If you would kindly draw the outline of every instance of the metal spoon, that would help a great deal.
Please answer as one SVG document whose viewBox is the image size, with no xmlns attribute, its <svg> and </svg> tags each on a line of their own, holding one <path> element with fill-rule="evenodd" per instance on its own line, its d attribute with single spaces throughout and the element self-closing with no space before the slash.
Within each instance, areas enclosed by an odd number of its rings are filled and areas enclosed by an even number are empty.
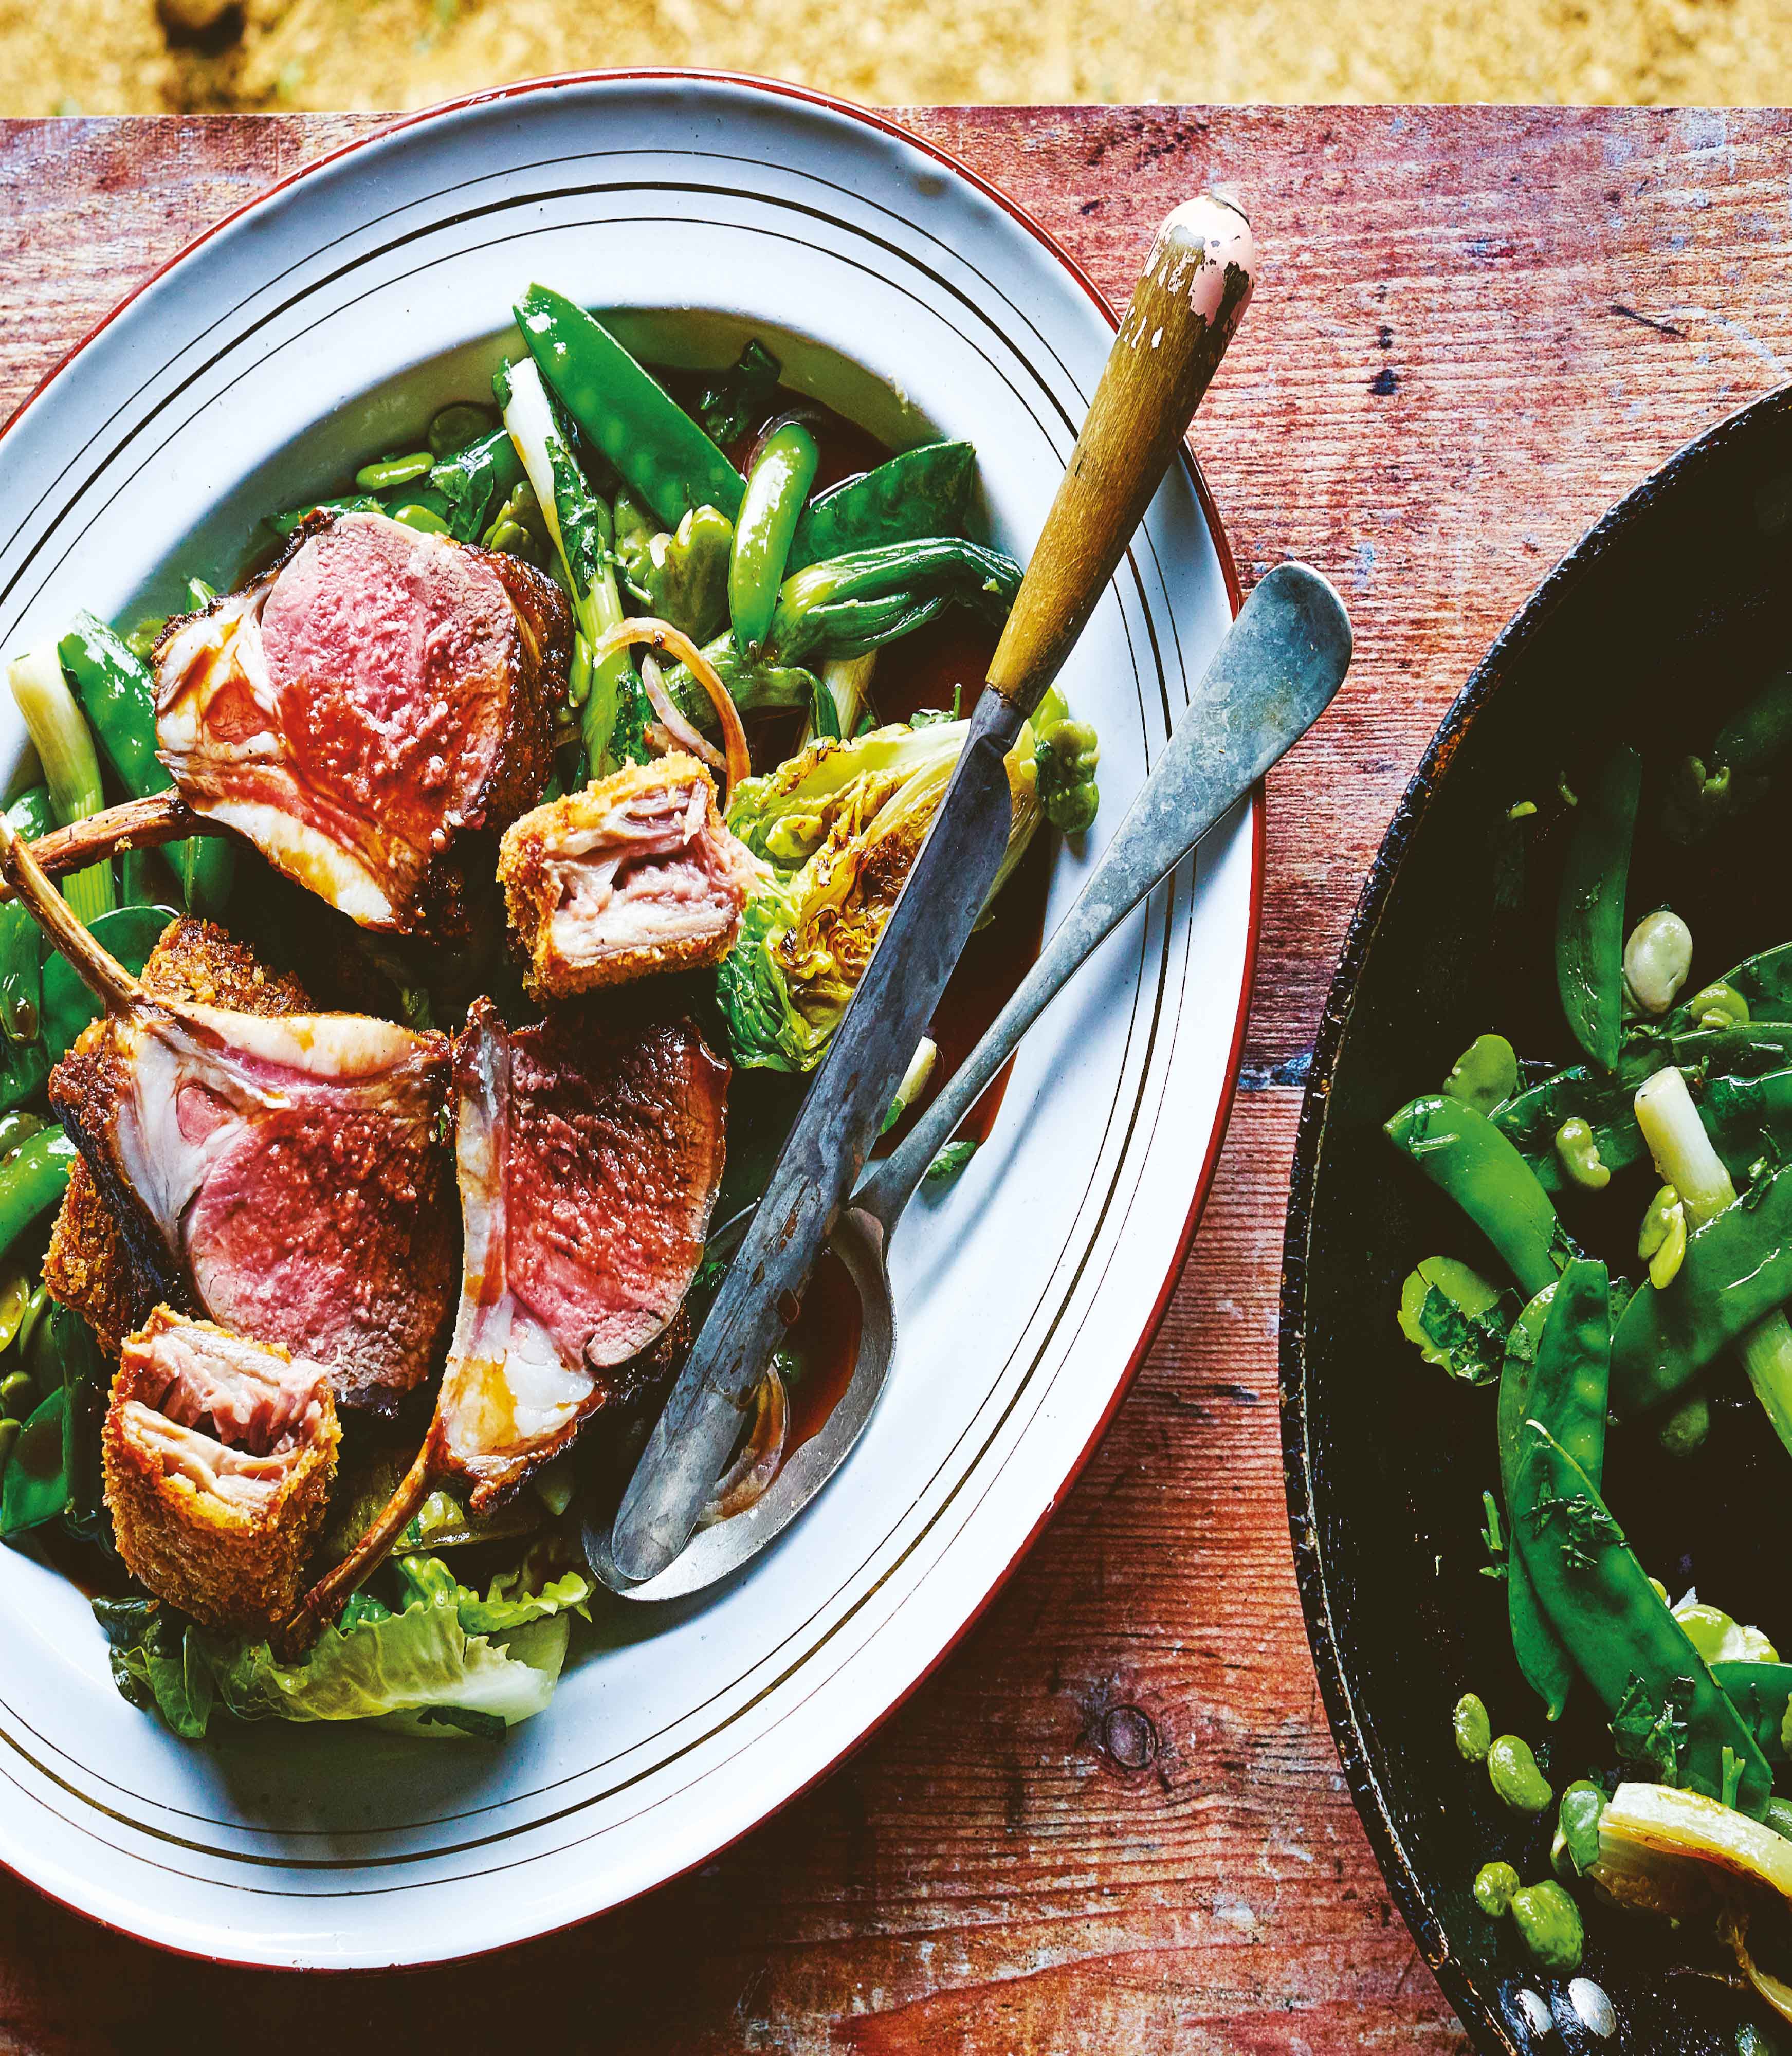
<svg viewBox="0 0 1792 2056">
<path fill-rule="evenodd" d="M 746 1510 L 698 1532 L 667 1569 L 638 1584 L 621 1577 L 610 1554 L 607 1520 L 588 1521 L 583 1540 L 595 1575 L 619 1595 L 646 1601 L 679 1598 L 701 1590 L 745 1564 L 789 1524 L 845 1460 L 870 1417 L 895 1355 L 896 1315 L 886 1259 L 889 1238 L 927 1169 L 1043 1009 L 1098 946 L 1231 807 L 1306 731 L 1334 698 L 1351 661 L 1351 635 L 1344 607 L 1329 583 L 1306 566 L 1287 562 L 1260 580 L 1222 642 L 1165 751 L 1072 907 L 995 1022 L 897 1149 L 867 1176 L 833 1225 L 828 1244 L 850 1274 L 861 1300 L 860 1342 L 851 1382 L 820 1432 L 796 1450 L 760 1499 Z M 712 1250 L 745 1231 L 745 1212 L 712 1238 Z"/>
</svg>

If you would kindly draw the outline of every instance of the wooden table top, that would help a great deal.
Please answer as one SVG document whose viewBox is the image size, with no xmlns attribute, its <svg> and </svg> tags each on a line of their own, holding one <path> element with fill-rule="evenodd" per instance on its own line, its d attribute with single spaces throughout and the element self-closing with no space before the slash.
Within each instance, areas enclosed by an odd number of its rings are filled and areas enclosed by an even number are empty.
<svg viewBox="0 0 1792 2056">
<path fill-rule="evenodd" d="M 1246 202 L 1267 260 L 1256 303 L 1204 411 L 1197 442 L 1246 584 L 1290 553 L 1327 571 L 1352 607 L 1359 655 L 1340 703 L 1269 781 L 1268 889 L 1251 1032 L 1228 1143 L 1192 1255 L 1137 1386 L 1051 1528 L 955 1656 L 859 1754 L 800 1802 L 695 1876 L 563 1936 L 460 1968 L 324 1981 L 204 1968 L 106 1933 L 0 1879 L 0 2038 L 26 2052 L 250 2039 L 258 2051 L 533 2042 L 657 2056 L 742 2050 L 963 2052 L 1445 2052 L 1467 2045 L 1388 1898 L 1346 1791 L 1317 1692 L 1292 1572 L 1276 1409 L 1276 1301 L 1285 1188 L 1303 1080 L 1323 992 L 1368 860 L 1433 728 L 1497 631 L 1588 523 L 1687 438 L 1786 378 L 1792 360 L 1792 117 L 1782 113 L 1537 109 L 1147 109 L 917 110 L 903 117 L 1027 204 L 1114 297 L 1123 299 L 1158 218 L 1177 200 L 1215 182 Z M 0 413 L 7 413 L 120 296 L 215 219 L 370 121 L 323 116 L 0 122 Z"/>
</svg>

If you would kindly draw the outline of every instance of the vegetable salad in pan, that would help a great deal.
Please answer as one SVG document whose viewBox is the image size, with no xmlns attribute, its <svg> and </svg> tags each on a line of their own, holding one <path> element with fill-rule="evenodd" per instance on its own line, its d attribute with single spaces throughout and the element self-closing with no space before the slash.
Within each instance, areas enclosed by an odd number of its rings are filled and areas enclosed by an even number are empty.
<svg viewBox="0 0 1792 2056">
<path fill-rule="evenodd" d="M 374 456 L 330 496 L 275 513 L 235 590 L 192 579 L 184 614 L 119 627 L 83 614 L 10 666 L 40 771 L 0 825 L 0 1536 L 45 1552 L 88 1587 L 122 1693 L 191 1739 L 217 1719 L 378 1720 L 415 1734 L 493 1738 L 545 1706 L 595 1588 L 577 1539 L 592 1502 L 619 1493 L 722 1267 L 704 1258 L 711 1225 L 757 1196 L 788 1121 L 850 1001 L 963 747 L 971 692 L 1020 583 L 1020 566 L 972 536 L 975 452 L 950 441 L 894 453 L 782 385 L 781 364 L 756 340 L 721 372 L 656 376 L 584 309 L 538 285 L 515 308 L 518 343 L 484 400 L 445 407 L 413 447 Z M 1053 693 L 1009 757 L 1011 837 L 987 915 L 1017 963 L 1036 945 L 1038 911 L 1002 896 L 1044 824 L 1076 835 L 1097 813 L 1098 739 Z M 834 1378 L 821 1291 L 779 1351 L 708 1518 L 742 1512 L 776 1474 L 806 1378 Z M 1455 1265 L 1414 1316 L 1453 1366 L 1470 1333 L 1491 1361 L 1504 1301 Z M 1673 1228 L 1697 1276 L 1724 1209 L 1689 1183 Z M 886 1128 L 926 1096 L 932 1042 L 917 1050 Z M 934 1167 L 947 1182 L 976 1146 L 964 1135 Z M 1525 1234 L 1553 1251 L 1547 1196 Z"/>
<path fill-rule="evenodd" d="M 1510 801 L 1489 844 L 1495 923 L 1526 923 L 1545 909 L 1565 1062 L 1523 1058 L 1493 1022 L 1441 1081 L 1387 1120 L 1389 1141 L 1479 1235 L 1423 1259 L 1404 1280 L 1393 1319 L 1430 1370 L 1488 1393 L 1463 1432 L 1483 1439 L 1485 1568 L 1527 1699 L 1489 1706 L 1497 1685 L 1466 1678 L 1453 1723 L 1466 1777 L 1486 1776 L 1511 1825 L 1472 1880 L 1475 1904 L 1539 1969 L 1575 1971 L 1596 1908 L 1671 1918 L 1676 1950 L 1735 1963 L 1767 2006 L 1792 2019 L 1792 1669 L 1775 1646 L 1787 1623 L 1735 1619 L 1723 1591 L 1669 1587 L 1699 1537 L 1699 1489 L 1636 1501 L 1638 1473 L 1677 1466 L 1690 1480 L 1714 1426 L 1792 1454 L 1792 946 L 1762 935 L 1758 953 L 1723 968 L 1702 962 L 1699 934 L 1673 905 L 1637 905 L 1633 858 L 1649 879 L 1691 876 L 1695 848 L 1758 805 L 1792 729 L 1792 681 L 1774 678 L 1698 757 L 1654 763 L 1628 741 Z M 1649 1560 L 1675 1535 L 1687 1558 Z"/>
</svg>

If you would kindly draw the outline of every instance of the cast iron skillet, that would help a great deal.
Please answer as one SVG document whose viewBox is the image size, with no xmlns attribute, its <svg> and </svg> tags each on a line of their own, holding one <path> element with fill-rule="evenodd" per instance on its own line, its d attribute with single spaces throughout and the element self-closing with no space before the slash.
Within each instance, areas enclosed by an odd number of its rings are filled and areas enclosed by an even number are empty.
<svg viewBox="0 0 1792 2056">
<path fill-rule="evenodd" d="M 1601 520 L 1540 587 L 1456 700 L 1403 799 L 1367 881 L 1324 1012 L 1299 1125 L 1285 1241 L 1280 1361 L 1284 1457 L 1297 1574 L 1322 1688 L 1347 1778 L 1394 1899 L 1478 2046 L 1485 2052 L 1575 2049 L 1735 2056 L 1739 2025 L 1770 2022 L 1717 1953 L 1695 1951 L 1653 1924 L 1590 1906 L 1585 1965 L 1616 2007 L 1616 2035 L 1600 2042 L 1577 2022 L 1564 1979 L 1531 1968 L 1510 1927 L 1481 1915 L 1470 1892 L 1479 1863 L 1503 1855 L 1530 1881 L 1547 1874 L 1548 1822 L 1526 1829 L 1453 1749 L 1449 1711 L 1467 1688 L 1486 1699 L 1496 1727 L 1539 1738 L 1547 1726 L 1511 1660 L 1502 1585 L 1482 1576 L 1481 1491 L 1496 1485 L 1493 1397 L 1425 1367 L 1394 1325 L 1400 1280 L 1426 1255 L 1459 1254 L 1505 1281 L 1486 1245 L 1387 1145 L 1379 1125 L 1406 1098 L 1438 1086 L 1456 1054 L 1483 1029 L 1508 1034 L 1523 1058 L 1569 1060 L 1550 968 L 1549 921 L 1561 860 L 1560 834 L 1533 849 L 1522 912 L 1496 911 L 1489 837 L 1515 800 L 1543 797 L 1565 770 L 1571 789 L 1621 734 L 1642 744 L 1648 769 L 1628 917 L 1669 900 L 1693 927 L 1695 983 L 1792 933 L 1792 772 L 1747 820 L 1688 856 L 1656 833 L 1661 773 L 1792 654 L 1792 387 L 1758 401 L 1687 447 Z M 1792 1465 L 1740 1384 L 1714 1391 L 1714 1430 L 1697 1457 L 1669 1460 L 1640 1426 L 1612 1432 L 1604 1492 L 1648 1567 L 1678 1595 L 1687 1585 L 1792 1647 Z M 1634 1277 L 1634 1232 L 1653 1181 L 1640 1169 L 1621 1197 L 1561 1207 L 1569 1228 Z M 1611 1755 L 1584 1682 L 1549 1745 L 1556 1789 Z M 1526 2026 L 1521 1987 L 1552 2003 L 1555 2039 Z M 1596 1224 L 1616 1215 L 1629 1232 L 1604 1236 Z"/>
</svg>

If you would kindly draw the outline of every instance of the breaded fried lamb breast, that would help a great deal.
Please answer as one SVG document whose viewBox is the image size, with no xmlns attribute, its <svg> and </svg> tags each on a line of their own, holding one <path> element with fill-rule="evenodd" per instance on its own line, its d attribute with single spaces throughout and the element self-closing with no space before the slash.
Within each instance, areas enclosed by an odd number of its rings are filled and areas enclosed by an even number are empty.
<svg viewBox="0 0 1792 2056">
<path fill-rule="evenodd" d="M 288 1614 L 300 1595 L 307 1560 L 317 1540 L 335 1466 L 339 1429 L 328 1374 L 322 1366 L 160 1307 L 125 1343 L 102 1436 L 103 1481 L 120 1552 L 132 1574 L 156 1595 L 210 1627 L 264 1631 Z"/>
<path fill-rule="evenodd" d="M 629 765 L 577 793 L 539 807 L 513 824 L 504 836 L 498 862 L 512 929 L 526 955 L 525 984 L 538 1002 L 565 998 L 654 973 L 711 967 L 730 949 L 758 868 L 752 853 L 726 828 L 709 773 L 694 757 L 675 751 L 648 765 Z"/>
</svg>

